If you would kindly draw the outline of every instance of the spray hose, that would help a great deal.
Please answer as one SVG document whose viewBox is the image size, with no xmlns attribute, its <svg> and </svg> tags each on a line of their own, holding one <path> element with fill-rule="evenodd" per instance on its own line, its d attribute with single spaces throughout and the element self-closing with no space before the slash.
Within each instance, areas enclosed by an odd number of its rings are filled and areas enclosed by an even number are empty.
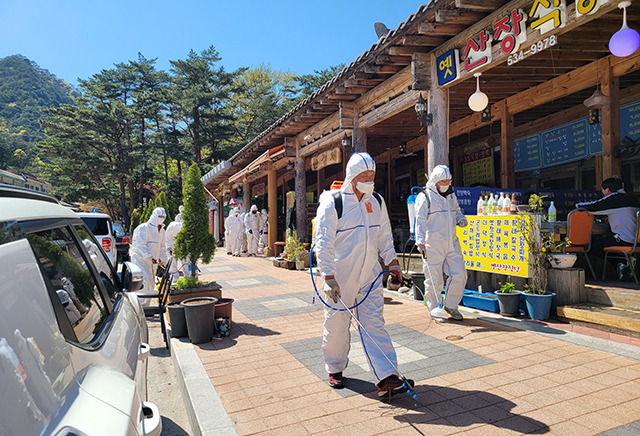
<svg viewBox="0 0 640 436">
<path fill-rule="evenodd" d="M 381 271 L 371 284 L 367 292 L 360 302 L 355 302 L 357 303 L 350 307 L 345 306 L 345 308 L 340 308 L 332 306 L 325 301 L 320 294 L 317 288 L 314 277 L 313 273 L 313 269 L 311 266 L 309 269 L 313 286 L 316 294 L 320 300 L 327 308 L 338 311 L 348 311 L 352 310 L 356 308 L 365 301 L 373 289 L 377 282 L 380 277 L 386 272 Z M 313 244 L 310 251 L 310 260 L 311 258 L 311 254 L 315 248 L 315 244 Z M 342 299 L 339 300 L 342 302 Z"/>
</svg>

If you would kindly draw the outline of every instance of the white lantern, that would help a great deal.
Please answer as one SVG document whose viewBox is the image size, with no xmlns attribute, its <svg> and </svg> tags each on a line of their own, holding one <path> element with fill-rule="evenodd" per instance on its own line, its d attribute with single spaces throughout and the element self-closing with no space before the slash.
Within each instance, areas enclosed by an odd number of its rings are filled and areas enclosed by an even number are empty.
<svg viewBox="0 0 640 436">
<path fill-rule="evenodd" d="M 481 73 L 475 73 L 474 75 L 477 80 L 477 88 L 475 92 L 470 96 L 468 100 L 468 104 L 471 109 L 476 112 L 480 112 L 486 108 L 488 104 L 488 98 L 486 94 L 479 90 L 479 78 L 481 75 Z"/>
</svg>

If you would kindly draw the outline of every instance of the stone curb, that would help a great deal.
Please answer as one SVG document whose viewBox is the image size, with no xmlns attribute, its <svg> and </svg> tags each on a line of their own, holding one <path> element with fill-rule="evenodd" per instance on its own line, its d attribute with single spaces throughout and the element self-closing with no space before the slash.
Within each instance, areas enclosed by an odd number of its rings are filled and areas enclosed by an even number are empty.
<svg viewBox="0 0 640 436">
<path fill-rule="evenodd" d="M 169 343 L 171 355 L 182 396 L 186 407 L 189 420 L 194 436 L 237 436 L 233 423 L 228 416 L 212 383 L 193 346 L 187 338 L 175 338 L 171 337 L 171 327 L 167 322 L 165 313 L 165 321 L 167 336 L 171 338 Z"/>
</svg>

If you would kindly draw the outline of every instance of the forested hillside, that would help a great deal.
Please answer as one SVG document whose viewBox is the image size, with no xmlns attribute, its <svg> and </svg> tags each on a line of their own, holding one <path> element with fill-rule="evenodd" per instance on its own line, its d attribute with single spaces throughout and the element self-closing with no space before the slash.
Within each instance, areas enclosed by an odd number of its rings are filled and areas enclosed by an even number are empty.
<svg viewBox="0 0 640 436">
<path fill-rule="evenodd" d="M 62 104 L 74 104 L 74 97 L 78 95 L 69 84 L 57 78 L 47 71 L 39 68 L 37 64 L 20 55 L 14 55 L 0 59 L 0 169 L 12 169 L 17 171 L 28 170 L 35 157 L 34 150 L 36 141 L 44 139 L 44 133 L 39 123 L 39 119 L 43 116 L 43 109 L 60 106 Z"/>
</svg>

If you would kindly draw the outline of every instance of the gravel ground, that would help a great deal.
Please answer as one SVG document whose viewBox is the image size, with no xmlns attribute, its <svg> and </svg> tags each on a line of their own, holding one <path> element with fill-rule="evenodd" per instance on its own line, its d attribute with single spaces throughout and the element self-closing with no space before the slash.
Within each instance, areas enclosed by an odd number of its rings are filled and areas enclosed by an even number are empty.
<svg viewBox="0 0 640 436">
<path fill-rule="evenodd" d="M 158 316 L 147 318 L 149 330 L 149 341 L 151 348 L 148 367 L 147 380 L 148 400 L 157 405 L 162 416 L 162 435 L 171 436 L 175 435 L 188 436 L 192 434 L 184 403 L 171 359 L 169 350 L 165 348 Z"/>
</svg>

